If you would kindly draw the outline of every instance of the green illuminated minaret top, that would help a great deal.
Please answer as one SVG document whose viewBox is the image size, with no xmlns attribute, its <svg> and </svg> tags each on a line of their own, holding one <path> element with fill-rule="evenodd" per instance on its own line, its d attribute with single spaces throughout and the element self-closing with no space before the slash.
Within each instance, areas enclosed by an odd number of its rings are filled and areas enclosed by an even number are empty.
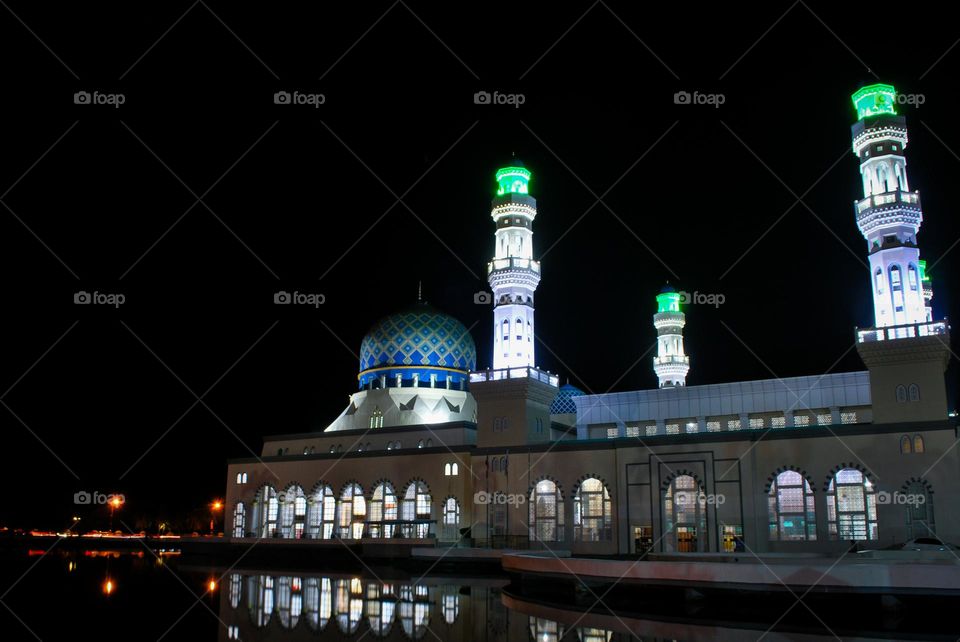
<svg viewBox="0 0 960 642">
<path fill-rule="evenodd" d="M 679 307 L 681 295 L 670 288 L 669 291 L 664 291 L 657 295 L 656 298 L 658 306 L 657 313 L 668 312 L 678 312 L 680 311 Z"/>
<path fill-rule="evenodd" d="M 858 120 L 883 114 L 896 115 L 895 105 L 896 101 L 896 91 L 893 85 L 878 83 L 862 87 L 850 97 L 857 111 Z"/>
<path fill-rule="evenodd" d="M 496 179 L 498 183 L 497 195 L 500 196 L 511 193 L 516 193 L 526 195 L 529 193 L 528 185 L 531 178 L 531 172 L 524 167 L 523 163 L 515 158 L 513 164 L 498 169 L 496 173 Z"/>
</svg>

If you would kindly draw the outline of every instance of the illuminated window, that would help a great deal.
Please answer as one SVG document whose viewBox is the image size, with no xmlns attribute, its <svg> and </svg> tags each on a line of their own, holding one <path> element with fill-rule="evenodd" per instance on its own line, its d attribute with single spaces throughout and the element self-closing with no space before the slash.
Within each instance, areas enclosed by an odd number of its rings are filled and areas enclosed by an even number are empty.
<svg viewBox="0 0 960 642">
<path fill-rule="evenodd" d="M 333 535 L 336 513 L 336 501 L 333 490 L 329 485 L 319 485 L 313 492 L 308 503 L 307 526 L 308 537 L 315 539 L 330 539 Z"/>
<path fill-rule="evenodd" d="M 564 521 L 563 501 L 561 492 L 554 481 L 545 478 L 536 483 L 530 495 L 529 518 L 529 537 L 531 541 L 563 541 Z"/>
<path fill-rule="evenodd" d="M 657 425 L 653 424 L 651 425 L 647 425 L 645 428 L 645 435 L 648 436 L 655 436 L 657 433 Z"/>
<path fill-rule="evenodd" d="M 721 423 L 718 421 L 707 421 L 706 423 L 708 432 L 717 432 L 721 431 Z"/>
<path fill-rule="evenodd" d="M 370 428 L 383 428 L 383 412 L 377 406 L 373 412 L 370 419 Z"/>
<path fill-rule="evenodd" d="M 831 539 L 857 541 L 878 539 L 876 492 L 873 484 L 861 471 L 851 468 L 839 470 L 829 483 L 827 494 L 828 528 Z"/>
<path fill-rule="evenodd" d="M 810 421 L 810 416 L 806 415 L 794 415 L 794 427 L 808 426 Z"/>
<path fill-rule="evenodd" d="M 305 525 L 307 503 L 303 489 L 298 485 L 293 485 L 286 490 L 282 498 L 280 521 L 280 536 L 287 539 L 297 539 L 302 538 Z"/>
<path fill-rule="evenodd" d="M 922 437 L 919 434 L 914 436 L 913 441 L 913 452 L 921 454 L 924 453 L 924 442 Z"/>
<path fill-rule="evenodd" d="M 884 281 L 883 274 L 882 270 L 878 268 L 875 273 L 876 290 L 878 294 L 883 294 L 884 288 L 883 289 Z"/>
<path fill-rule="evenodd" d="M 398 504 L 396 494 L 390 482 L 381 482 L 376 487 L 369 503 L 369 519 L 368 536 L 375 538 L 389 538 L 393 537 L 398 515 Z"/>
<path fill-rule="evenodd" d="M 850 411 L 848 412 L 841 412 L 841 424 L 854 424 L 858 423 L 858 419 L 856 411 Z"/>
<path fill-rule="evenodd" d="M 771 428 L 781 428 L 785 427 L 786 423 L 784 416 L 775 416 L 771 418 Z"/>
<path fill-rule="evenodd" d="M 695 433 L 699 432 L 699 426 L 698 422 L 688 422 L 686 425 L 686 433 Z"/>
<path fill-rule="evenodd" d="M 238 538 L 245 537 L 245 526 L 246 522 L 245 515 L 245 505 L 240 501 L 236 506 L 233 513 L 233 537 Z"/>
<path fill-rule="evenodd" d="M 625 435 L 628 437 L 640 437 L 640 427 L 637 425 L 628 425 L 625 429 Z"/>
<path fill-rule="evenodd" d="M 363 536 L 364 523 L 366 516 L 366 503 L 361 486 L 356 483 L 349 483 L 343 489 L 339 503 L 338 528 L 339 536 L 343 539 L 359 539 Z"/>
<path fill-rule="evenodd" d="M 903 435 L 900 440 L 900 454 L 912 454 L 912 441 L 909 435 Z"/>
<path fill-rule="evenodd" d="M 918 287 L 917 271 L 914 265 L 910 264 L 908 268 L 908 283 L 911 290 L 916 291 Z"/>
<path fill-rule="evenodd" d="M 818 425 L 830 425 L 832 422 L 832 415 L 828 413 L 824 414 L 820 413 L 822 414 L 817 414 L 817 421 Z"/>
<path fill-rule="evenodd" d="M 588 478 L 581 483 L 574 497 L 574 537 L 576 541 L 610 541 L 612 537 L 612 504 L 609 493 L 601 480 L 594 478 Z"/>
<path fill-rule="evenodd" d="M 816 539 L 816 525 L 814 496 L 808 481 L 799 473 L 794 471 L 784 471 L 777 475 L 770 489 L 768 498 L 769 540 L 774 541 L 812 541 Z"/>
<path fill-rule="evenodd" d="M 424 446 L 424 440 L 422 439 L 421 438 L 418 442 L 417 448 L 421 450 Z"/>
<path fill-rule="evenodd" d="M 741 421 L 738 417 L 738 419 L 732 419 L 727 421 L 727 430 L 730 431 L 741 430 L 742 426 Z"/>
<path fill-rule="evenodd" d="M 275 537 L 277 533 L 277 524 L 279 504 L 277 492 L 272 486 L 264 486 L 258 491 L 256 499 L 254 503 L 255 517 L 254 523 L 258 526 L 258 533 L 259 537 Z"/>
<path fill-rule="evenodd" d="M 444 540 L 451 541 L 455 541 L 458 539 L 460 518 L 460 506 L 457 500 L 453 497 L 448 497 L 444 502 L 443 508 L 442 527 L 441 535 Z"/>
<path fill-rule="evenodd" d="M 680 425 L 677 423 L 669 423 L 671 424 L 666 424 L 665 428 L 666 430 L 666 434 L 679 434 L 680 430 Z"/>
<path fill-rule="evenodd" d="M 619 432 L 618 428 L 614 427 L 612 428 L 607 428 L 606 432 L 607 438 L 611 439 L 615 439 L 619 436 Z"/>
<path fill-rule="evenodd" d="M 764 419 L 761 417 L 753 417 L 749 419 L 749 425 L 750 429 L 762 429 L 764 426 Z"/>
<path fill-rule="evenodd" d="M 431 514 L 431 496 L 425 483 L 418 479 L 407 486 L 401 508 L 401 518 L 403 522 L 401 529 L 405 537 L 427 538 L 429 531 L 429 521 Z"/>
</svg>

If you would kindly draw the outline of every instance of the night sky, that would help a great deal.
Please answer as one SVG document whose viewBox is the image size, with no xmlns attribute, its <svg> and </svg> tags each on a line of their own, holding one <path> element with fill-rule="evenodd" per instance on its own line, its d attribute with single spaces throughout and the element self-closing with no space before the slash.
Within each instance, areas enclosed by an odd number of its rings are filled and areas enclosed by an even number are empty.
<svg viewBox="0 0 960 642">
<path fill-rule="evenodd" d="M 416 300 L 419 281 L 426 300 L 472 327 L 481 369 L 491 365 L 491 308 L 473 304 L 493 248 L 493 172 L 516 154 L 533 173 L 535 252 L 544 265 L 536 302 L 539 365 L 589 392 L 651 388 L 654 297 L 667 279 L 679 289 L 725 296 L 722 307 L 689 306 L 685 333 L 690 385 L 863 369 L 853 345 L 854 327 L 873 325 L 865 242 L 856 227 L 852 204 L 861 194 L 857 160 L 850 151 L 851 92 L 879 79 L 925 99 L 920 107 L 903 106 L 911 133 L 907 156 L 911 189 L 921 190 L 925 220 L 918 239 L 934 285 L 934 316 L 959 318 L 960 227 L 951 200 L 960 167 L 956 85 L 960 34 L 949 4 L 874 2 L 846 15 L 833 3 L 523 3 L 479 5 L 371 2 L 238 6 L 234 3 L 79 4 L 53 11 L 19 0 L 0 10 L 5 115 L 0 160 L 0 253 L 5 298 L 0 419 L 9 498 L 0 504 L 0 526 L 65 527 L 77 491 L 124 492 L 129 518 L 189 511 L 224 493 L 226 459 L 260 453 L 262 434 L 317 430 L 337 416 L 356 387 L 357 349 L 374 320 Z M 321 308 L 273 305 L 277 290 L 325 294 Z M 120 308 L 72 303 L 79 290 L 124 294 Z M 275 105 L 277 91 L 323 93 L 323 106 Z M 123 106 L 73 104 L 77 91 L 124 94 Z M 523 94 L 523 106 L 474 104 L 477 91 Z M 677 91 L 724 95 L 722 106 L 674 104 Z"/>
</svg>

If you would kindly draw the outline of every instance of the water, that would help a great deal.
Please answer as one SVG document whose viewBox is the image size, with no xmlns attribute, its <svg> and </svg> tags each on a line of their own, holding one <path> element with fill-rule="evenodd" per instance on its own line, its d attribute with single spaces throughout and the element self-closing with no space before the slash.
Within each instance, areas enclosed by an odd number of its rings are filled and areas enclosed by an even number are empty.
<svg viewBox="0 0 960 642">
<path fill-rule="evenodd" d="M 267 641 L 392 639 L 451 641 L 615 642 L 621 640 L 834 640 L 833 630 L 845 639 L 855 628 L 860 639 L 957 639 L 956 631 L 901 615 L 865 612 L 860 619 L 852 612 L 866 607 L 845 604 L 835 612 L 824 606 L 813 616 L 803 604 L 790 610 L 785 618 L 777 619 L 787 608 L 758 609 L 752 597 L 699 601 L 645 594 L 622 586 L 603 600 L 618 612 L 589 608 L 597 597 L 588 590 L 560 589 L 556 582 L 545 587 L 515 586 L 504 576 L 464 572 L 455 576 L 429 571 L 360 566 L 356 569 L 283 571 L 250 567 L 230 569 L 169 553 L 157 558 L 148 551 L 53 551 L 0 552 L 0 585 L 7 609 L 0 608 L 0 640 L 138 640 Z"/>
</svg>

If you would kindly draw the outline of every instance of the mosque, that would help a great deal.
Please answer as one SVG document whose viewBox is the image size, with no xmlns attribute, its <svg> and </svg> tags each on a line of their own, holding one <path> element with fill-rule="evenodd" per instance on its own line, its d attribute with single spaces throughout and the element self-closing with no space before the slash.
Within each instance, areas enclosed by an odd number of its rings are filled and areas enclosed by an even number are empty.
<svg viewBox="0 0 960 642">
<path fill-rule="evenodd" d="M 530 191 L 531 172 L 520 161 L 498 170 L 491 214 L 495 227 L 493 256 L 487 269 L 493 304 L 493 352 L 490 369 L 479 369 L 474 341 L 464 324 L 422 301 L 376 322 L 361 342 L 357 387 L 345 409 L 321 432 L 267 435 L 261 456 L 228 461 L 226 535 L 234 541 L 304 540 L 303 545 L 338 545 L 342 542 L 564 550 L 576 555 L 635 554 L 645 552 L 843 552 L 851 547 L 878 548 L 920 537 L 960 543 L 960 514 L 949 509 L 960 489 L 956 415 L 948 412 L 944 373 L 951 355 L 947 320 L 932 317 L 932 288 L 916 239 L 922 220 L 919 192 L 909 190 L 906 168 L 907 129 L 892 86 L 874 83 L 851 96 L 859 118 L 852 127 L 852 149 L 860 161 L 863 197 L 854 204 L 855 220 L 867 243 L 875 316 L 874 326 L 855 331 L 856 347 L 867 369 L 862 371 L 692 386 L 684 385 L 691 365 L 683 344 L 685 294 L 666 287 L 655 296 L 657 351 L 652 364 L 660 385 L 655 389 L 588 395 L 536 366 L 534 295 L 542 275 L 532 242 L 537 203 Z"/>
</svg>

